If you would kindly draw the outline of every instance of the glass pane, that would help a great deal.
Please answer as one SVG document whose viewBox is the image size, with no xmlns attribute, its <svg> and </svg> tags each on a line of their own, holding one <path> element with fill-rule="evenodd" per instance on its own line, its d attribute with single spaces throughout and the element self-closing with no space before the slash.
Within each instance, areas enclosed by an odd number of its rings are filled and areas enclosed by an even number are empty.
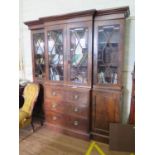
<svg viewBox="0 0 155 155">
<path fill-rule="evenodd" d="M 72 28 L 74 29 L 70 29 L 70 50 L 71 64 L 70 75 L 70 79 L 72 82 L 79 83 L 87 83 L 88 81 L 88 47 L 88 28 Z"/>
<path fill-rule="evenodd" d="M 56 81 L 60 81 L 64 80 L 64 61 L 63 44 L 63 31 L 61 30 L 53 30 L 48 32 L 48 49 L 49 65 L 49 79 L 52 80 Z"/>
<path fill-rule="evenodd" d="M 34 56 L 35 60 L 34 58 L 35 68 L 35 77 L 37 77 L 41 78 L 45 77 L 45 57 L 44 52 L 45 54 L 44 43 L 44 33 L 35 33 L 37 34 L 33 34 L 33 41 L 34 51 L 35 55 Z"/>
<path fill-rule="evenodd" d="M 118 78 L 117 80 L 118 74 L 118 68 L 119 64 L 118 63 L 119 51 L 120 33 L 120 29 L 119 25 L 114 25 L 110 26 L 99 26 L 98 29 L 98 83 L 101 84 L 117 84 Z"/>
</svg>

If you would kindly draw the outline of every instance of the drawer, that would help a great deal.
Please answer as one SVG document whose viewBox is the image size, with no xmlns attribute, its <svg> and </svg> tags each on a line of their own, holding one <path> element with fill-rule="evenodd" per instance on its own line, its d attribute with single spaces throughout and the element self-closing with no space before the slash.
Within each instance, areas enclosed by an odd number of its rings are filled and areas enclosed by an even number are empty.
<svg viewBox="0 0 155 155">
<path fill-rule="evenodd" d="M 67 116 L 60 113 L 59 113 L 48 111 L 45 110 L 45 118 L 47 122 L 52 124 L 62 126 L 66 126 L 67 128 L 67 124 L 69 120 Z"/>
<path fill-rule="evenodd" d="M 85 105 L 86 106 L 81 107 L 83 106 L 73 105 L 69 107 L 68 110 L 68 114 L 80 117 L 88 118 L 89 116 L 89 107 Z"/>
<path fill-rule="evenodd" d="M 72 103 L 65 102 L 61 101 L 58 101 L 54 99 L 50 99 L 52 100 L 48 99 L 47 101 L 47 98 L 44 105 L 44 109 L 48 111 L 50 111 L 61 112 L 61 113 L 74 115 L 80 117 L 88 118 L 89 113 L 89 109 L 88 105 L 80 105 Z"/>
<path fill-rule="evenodd" d="M 54 100 L 56 99 L 53 99 L 49 100 L 51 99 L 47 100 L 47 98 L 44 105 L 44 110 L 48 111 L 52 111 L 57 112 L 66 113 L 66 110 L 68 106 L 66 105 L 68 104 L 63 103 L 65 102 Z"/>
<path fill-rule="evenodd" d="M 72 88 L 65 87 L 63 88 L 52 86 L 54 87 L 48 86 L 46 86 L 45 90 L 45 94 L 46 98 L 54 99 L 58 101 L 61 101 L 73 103 L 77 103 L 78 105 L 89 104 L 89 100 L 90 94 L 89 96 L 90 91 L 86 89 Z"/>
<path fill-rule="evenodd" d="M 78 103 L 78 105 L 88 104 L 89 102 L 89 92 L 81 91 L 83 92 L 79 91 L 73 90 L 68 90 L 67 93 L 65 100 L 69 102 Z"/>
<path fill-rule="evenodd" d="M 56 99 L 60 101 L 63 100 L 63 91 L 61 89 L 57 88 L 46 87 L 45 90 L 45 95 L 47 98 Z"/>
<path fill-rule="evenodd" d="M 55 125 L 66 127 L 71 129 L 83 131 L 88 131 L 89 129 L 89 123 L 88 119 L 84 119 L 70 115 L 67 115 L 51 111 L 49 111 L 45 110 L 45 118 L 47 122 L 52 124 Z"/>
<path fill-rule="evenodd" d="M 76 117 L 69 117 L 68 127 L 72 129 L 84 131 L 88 131 L 89 129 L 89 123 L 88 119 L 83 119 Z"/>
</svg>

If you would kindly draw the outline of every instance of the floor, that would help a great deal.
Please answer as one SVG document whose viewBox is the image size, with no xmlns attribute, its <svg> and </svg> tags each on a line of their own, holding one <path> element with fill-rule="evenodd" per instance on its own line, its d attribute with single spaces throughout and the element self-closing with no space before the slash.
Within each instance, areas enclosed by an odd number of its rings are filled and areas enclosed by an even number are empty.
<svg viewBox="0 0 155 155">
<path fill-rule="evenodd" d="M 58 133 L 52 132 L 48 127 L 42 126 L 44 127 L 39 128 L 33 133 L 31 128 L 23 129 L 21 130 L 20 128 L 19 139 L 19 154 L 22 155 L 84 155 L 90 144 L 90 142 L 75 138 Z M 129 153 L 125 152 L 121 152 L 111 151 L 108 149 L 108 145 L 106 144 L 101 143 L 97 142 L 97 143 L 105 153 L 107 155 L 129 155 Z M 99 155 L 97 151 L 94 149 L 91 154 L 92 155 Z"/>
</svg>

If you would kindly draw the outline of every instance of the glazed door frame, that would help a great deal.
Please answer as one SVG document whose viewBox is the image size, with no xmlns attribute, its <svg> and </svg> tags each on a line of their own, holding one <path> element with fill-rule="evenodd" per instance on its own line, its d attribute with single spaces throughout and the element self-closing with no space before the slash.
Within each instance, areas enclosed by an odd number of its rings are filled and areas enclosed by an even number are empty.
<svg viewBox="0 0 155 155">
<path fill-rule="evenodd" d="M 46 58 L 47 62 L 46 60 L 47 64 L 46 70 L 47 74 L 47 81 L 49 81 L 51 83 L 57 83 L 62 84 L 66 83 L 67 76 L 66 71 L 67 73 L 67 68 L 66 53 L 66 24 L 63 24 L 59 25 L 53 25 L 46 27 L 45 28 L 45 39 L 46 47 L 45 45 L 46 49 Z M 60 79 L 59 81 L 55 80 L 50 80 L 49 75 L 49 56 L 48 51 L 49 53 L 48 48 L 48 32 L 50 31 L 54 30 L 52 31 L 58 30 L 62 30 L 63 34 L 63 67 L 64 67 L 63 71 L 64 79 L 61 81 Z"/>
<path fill-rule="evenodd" d="M 93 70 L 93 86 L 97 88 L 97 87 L 100 88 L 107 87 L 118 88 L 122 88 L 122 70 L 124 47 L 124 19 L 120 19 L 118 20 L 106 20 L 108 21 L 99 20 L 93 21 L 95 22 L 94 25 L 94 52 L 93 63 L 94 61 Z M 118 75 L 118 79 L 117 84 L 98 84 L 97 80 L 98 76 L 98 27 L 101 26 L 111 26 L 113 25 L 119 25 L 120 31 L 120 39 L 118 51 L 119 52 L 118 55 L 118 72 L 117 70 Z"/>
<path fill-rule="evenodd" d="M 46 79 L 46 50 L 45 45 L 46 47 L 45 38 L 45 34 L 44 29 L 40 29 L 38 30 L 32 30 L 31 33 L 31 48 L 32 54 L 31 52 L 32 56 L 32 69 L 33 77 L 33 81 L 38 80 L 45 80 Z M 43 78 L 36 77 L 35 74 L 35 66 L 36 68 L 35 63 L 35 51 L 34 47 L 35 49 L 34 44 L 34 34 L 38 34 L 39 33 L 43 33 L 44 37 L 44 62 L 45 64 L 44 63 L 45 67 L 44 73 L 45 75 Z"/>
<path fill-rule="evenodd" d="M 86 22 L 74 23 L 68 23 L 67 26 L 67 57 L 68 67 L 67 80 L 68 84 L 82 86 L 86 86 L 91 87 L 92 73 L 92 32 L 93 34 L 92 29 L 92 25 L 93 25 L 92 21 L 84 21 Z M 71 79 L 71 73 L 70 75 L 71 69 L 71 61 L 70 52 L 71 44 L 70 42 L 71 38 L 70 33 L 70 29 L 74 29 L 75 27 L 75 29 L 82 28 L 87 28 L 88 30 L 88 55 L 87 62 L 88 60 L 87 65 L 88 63 L 87 68 L 87 83 L 81 83 L 71 82 L 70 77 Z"/>
</svg>

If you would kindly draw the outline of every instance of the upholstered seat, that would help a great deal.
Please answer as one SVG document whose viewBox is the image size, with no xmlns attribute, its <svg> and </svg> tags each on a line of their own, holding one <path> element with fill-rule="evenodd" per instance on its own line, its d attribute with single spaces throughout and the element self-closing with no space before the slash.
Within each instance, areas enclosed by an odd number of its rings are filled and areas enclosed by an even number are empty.
<svg viewBox="0 0 155 155">
<path fill-rule="evenodd" d="M 34 130 L 32 118 L 32 112 L 36 101 L 39 93 L 39 85 L 35 83 L 30 83 L 28 84 L 27 84 L 24 90 L 23 96 L 24 98 L 24 103 L 22 107 L 19 111 L 19 127 L 22 128 L 30 124 L 30 122 L 33 128 L 33 130 Z"/>
</svg>

